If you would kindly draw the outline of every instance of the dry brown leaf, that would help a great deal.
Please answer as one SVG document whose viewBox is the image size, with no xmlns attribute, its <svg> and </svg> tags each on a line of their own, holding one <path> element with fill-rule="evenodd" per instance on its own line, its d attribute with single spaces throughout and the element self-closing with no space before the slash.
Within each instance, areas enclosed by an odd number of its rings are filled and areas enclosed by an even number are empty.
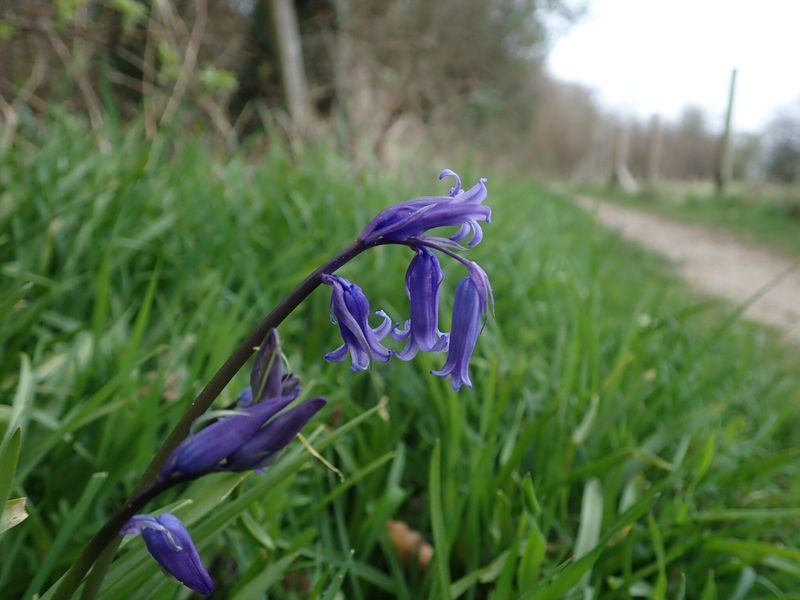
<svg viewBox="0 0 800 600">
<path fill-rule="evenodd" d="M 433 548 L 420 533 L 414 530 L 410 529 L 406 523 L 401 521 L 389 520 L 386 525 L 389 538 L 404 566 L 408 567 L 410 560 L 416 558 L 419 566 L 424 571 L 430 562 L 433 554 Z"/>
</svg>

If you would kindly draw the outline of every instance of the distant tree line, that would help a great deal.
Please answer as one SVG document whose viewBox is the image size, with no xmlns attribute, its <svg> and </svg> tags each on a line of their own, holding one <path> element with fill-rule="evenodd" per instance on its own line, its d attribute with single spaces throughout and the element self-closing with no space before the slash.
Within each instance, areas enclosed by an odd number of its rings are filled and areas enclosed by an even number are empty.
<svg viewBox="0 0 800 600">
<path fill-rule="evenodd" d="M 705 179 L 712 177 L 720 132 L 698 108 L 688 107 L 676 121 L 636 121 L 604 111 L 587 88 L 554 80 L 542 67 L 555 30 L 571 25 L 583 12 L 577 3 L 558 0 L 110 0 L 5 0 L 0 7 L 0 113 L 13 128 L 23 114 L 41 115 L 57 104 L 85 114 L 97 129 L 110 120 L 141 119 L 149 136 L 163 128 L 211 127 L 229 147 L 267 123 L 291 134 L 336 136 L 344 153 L 373 153 L 388 161 L 424 148 L 434 151 L 475 150 L 517 162 L 543 174 L 601 180 L 614 170 L 615 153 L 624 145 L 627 167 L 634 178 Z M 786 111 L 760 136 L 737 136 L 734 175 L 792 183 L 800 179 L 800 110 Z"/>
</svg>

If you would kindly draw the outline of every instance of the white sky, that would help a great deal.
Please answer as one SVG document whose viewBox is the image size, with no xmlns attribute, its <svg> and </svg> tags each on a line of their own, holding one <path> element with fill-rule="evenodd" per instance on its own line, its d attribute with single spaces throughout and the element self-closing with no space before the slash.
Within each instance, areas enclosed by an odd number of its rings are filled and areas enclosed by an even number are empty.
<svg viewBox="0 0 800 600">
<path fill-rule="evenodd" d="M 585 84 L 597 91 L 597 97 L 606 108 L 647 118 L 655 112 L 668 119 L 676 117 L 684 106 L 692 104 L 703 107 L 714 126 L 720 126 L 724 115 L 731 69 L 738 68 L 736 101 L 734 107 L 734 127 L 740 131 L 759 131 L 780 108 L 800 99 L 800 0 L 588 0 L 588 14 L 554 42 L 548 61 L 550 71 L 561 79 Z"/>
</svg>

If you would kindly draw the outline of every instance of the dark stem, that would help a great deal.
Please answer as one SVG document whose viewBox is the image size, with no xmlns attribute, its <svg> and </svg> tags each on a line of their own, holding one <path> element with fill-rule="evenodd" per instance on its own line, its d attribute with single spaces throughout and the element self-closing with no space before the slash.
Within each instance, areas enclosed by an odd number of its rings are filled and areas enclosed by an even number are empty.
<svg viewBox="0 0 800 600">
<path fill-rule="evenodd" d="M 58 585 L 53 597 L 57 600 L 67 600 L 72 597 L 87 572 L 107 546 L 118 537 L 121 527 L 149 501 L 173 485 L 187 479 L 171 479 L 168 484 L 157 483 L 157 476 L 167 457 L 189 433 L 192 423 L 206 411 L 245 363 L 270 330 L 276 327 L 320 285 L 322 274 L 332 273 L 367 249 L 385 242 L 366 243 L 359 240 L 311 273 L 280 303 L 260 323 L 240 344 L 193 401 L 184 415 L 168 436 L 145 471 L 133 495 L 105 524 L 92 539 Z"/>
<path fill-rule="evenodd" d="M 122 536 L 116 536 L 105 548 L 100 554 L 89 572 L 89 574 L 85 581 L 81 596 L 81 600 L 94 600 L 99 592 L 100 587 L 111 565 L 122 540 Z"/>
</svg>

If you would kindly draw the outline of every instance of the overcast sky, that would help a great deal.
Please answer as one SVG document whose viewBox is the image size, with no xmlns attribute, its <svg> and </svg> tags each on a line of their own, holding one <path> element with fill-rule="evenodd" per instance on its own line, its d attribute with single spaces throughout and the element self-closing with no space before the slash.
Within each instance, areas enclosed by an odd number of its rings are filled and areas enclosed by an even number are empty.
<svg viewBox="0 0 800 600">
<path fill-rule="evenodd" d="M 800 99 L 800 0 L 588 0 L 588 14 L 556 40 L 548 60 L 550 71 L 559 78 L 585 84 L 597 90 L 597 97 L 606 108 L 647 118 L 654 113 L 674 119 L 687 104 L 698 105 L 705 110 L 715 126 L 721 124 L 725 109 L 731 68 L 738 68 L 737 94 L 734 110 L 734 126 L 739 130 L 757 131 L 770 120 L 776 110 Z"/>
</svg>

